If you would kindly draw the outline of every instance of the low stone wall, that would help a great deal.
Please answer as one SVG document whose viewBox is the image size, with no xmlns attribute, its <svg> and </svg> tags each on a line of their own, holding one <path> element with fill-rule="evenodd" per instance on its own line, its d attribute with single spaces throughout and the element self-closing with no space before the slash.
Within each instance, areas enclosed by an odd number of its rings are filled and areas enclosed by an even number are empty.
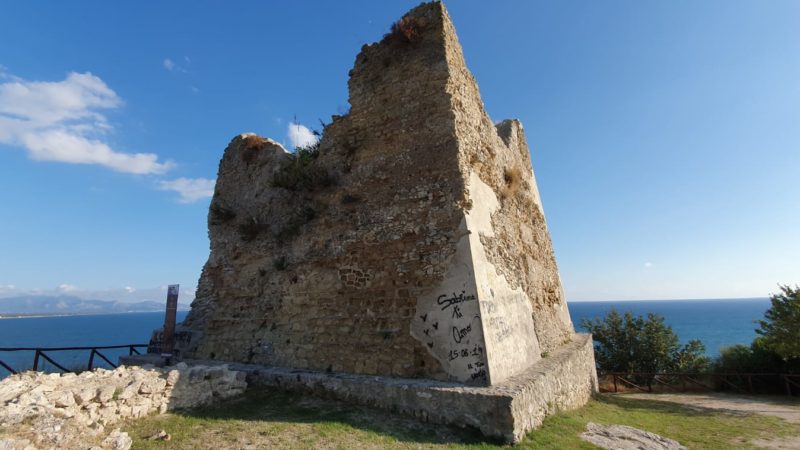
<svg viewBox="0 0 800 450">
<path fill-rule="evenodd" d="M 67 448 L 88 448 L 94 445 L 99 448 L 128 449 L 132 439 L 118 429 L 108 432 L 109 427 L 124 419 L 142 417 L 152 413 L 183 409 L 209 404 L 216 400 L 229 398 L 241 394 L 247 386 L 244 373 L 233 371 L 226 366 L 192 366 L 182 363 L 166 368 L 130 367 L 122 366 L 114 370 L 99 369 L 79 374 L 44 374 L 36 372 L 27 372 L 9 377 L 0 381 L 0 449 Z"/>
<path fill-rule="evenodd" d="M 483 434 L 510 442 L 519 442 L 527 432 L 541 425 L 544 417 L 558 411 L 578 408 L 584 405 L 597 390 L 597 382 L 591 336 L 577 333 L 571 341 L 538 362 L 526 371 L 499 384 L 487 387 L 467 386 L 460 384 L 418 379 L 409 379 L 313 371 L 239 364 L 230 364 L 234 369 L 247 372 L 249 384 L 260 385 L 310 393 L 389 410 L 416 417 L 428 422 L 478 428 Z"/>
</svg>

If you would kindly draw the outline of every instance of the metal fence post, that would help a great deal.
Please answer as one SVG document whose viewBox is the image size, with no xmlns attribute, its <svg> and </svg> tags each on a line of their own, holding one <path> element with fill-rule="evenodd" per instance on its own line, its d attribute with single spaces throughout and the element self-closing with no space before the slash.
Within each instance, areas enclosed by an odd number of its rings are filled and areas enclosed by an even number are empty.
<svg viewBox="0 0 800 450">
<path fill-rule="evenodd" d="M 92 348 L 89 359 L 88 363 L 87 370 L 90 371 L 93 369 L 93 363 L 96 349 Z"/>
</svg>

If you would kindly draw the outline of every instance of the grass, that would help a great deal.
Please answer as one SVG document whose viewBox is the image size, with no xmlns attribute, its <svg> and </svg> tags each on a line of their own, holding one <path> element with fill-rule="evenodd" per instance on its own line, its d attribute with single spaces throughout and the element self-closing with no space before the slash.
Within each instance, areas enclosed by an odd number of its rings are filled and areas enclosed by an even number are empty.
<svg viewBox="0 0 800 450">
<path fill-rule="evenodd" d="M 123 428 L 134 440 L 133 449 L 185 448 L 189 449 L 212 448 L 393 448 L 398 449 L 421 448 L 484 449 L 508 447 L 484 438 L 475 430 L 428 424 L 374 409 L 354 406 L 345 403 L 272 390 L 249 391 L 247 397 L 211 407 L 184 413 L 153 416 L 128 423 Z M 691 409 L 665 402 L 625 398 L 621 396 L 599 395 L 584 408 L 549 417 L 538 431 L 530 432 L 518 448 L 582 449 L 597 448 L 578 438 L 588 422 L 629 425 L 669 437 L 692 449 L 755 448 L 750 442 L 757 438 L 771 438 L 800 434 L 800 425 L 790 423 L 776 417 L 742 413 L 732 414 L 713 410 Z M 146 440 L 162 429 L 172 436 L 169 442 Z"/>
</svg>

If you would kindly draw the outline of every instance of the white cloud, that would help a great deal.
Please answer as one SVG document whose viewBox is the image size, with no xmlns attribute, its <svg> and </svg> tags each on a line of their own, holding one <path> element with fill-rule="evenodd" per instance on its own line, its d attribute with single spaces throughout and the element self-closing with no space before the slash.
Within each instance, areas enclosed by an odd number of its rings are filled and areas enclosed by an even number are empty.
<svg viewBox="0 0 800 450">
<path fill-rule="evenodd" d="M 166 172 L 174 165 L 170 162 L 159 162 L 157 155 L 150 153 L 128 153 L 116 151 L 100 138 L 113 129 L 101 111 L 120 107 L 123 102 L 100 78 L 89 73 L 69 73 L 64 80 L 52 82 L 25 80 L 7 73 L 0 68 L 0 122 L 0 143 L 25 148 L 32 159 L 42 161 L 51 161 L 78 164 L 94 164 L 104 166 L 123 173 L 146 174 L 158 174 Z"/>
<path fill-rule="evenodd" d="M 173 71 L 175 68 L 175 64 L 171 59 L 167 58 L 163 60 L 163 66 L 169 71 Z"/>
<path fill-rule="evenodd" d="M 123 288 L 125 289 L 124 290 L 129 293 L 133 293 L 137 291 L 136 290 L 134 287 L 127 286 Z"/>
<path fill-rule="evenodd" d="M 297 148 L 312 145 L 318 141 L 318 137 L 307 127 L 298 123 L 293 123 L 288 124 L 288 138 L 292 147 Z"/>
<path fill-rule="evenodd" d="M 643 266 L 645 269 L 649 269 L 653 267 L 653 264 L 650 262 L 645 262 Z"/>
<path fill-rule="evenodd" d="M 57 290 L 64 293 L 69 292 L 73 292 L 78 291 L 78 287 L 70 284 L 62 284 L 58 286 Z"/>
<path fill-rule="evenodd" d="M 12 294 L 16 292 L 17 290 L 15 285 L 11 284 L 7 284 L 5 285 L 0 285 L 0 295 L 7 294 Z"/>
<path fill-rule="evenodd" d="M 165 190 L 174 191 L 180 194 L 179 203 L 192 203 L 213 196 L 216 179 L 196 178 L 194 179 L 181 177 L 177 179 L 169 181 L 161 181 L 158 186 L 160 190 Z"/>
</svg>

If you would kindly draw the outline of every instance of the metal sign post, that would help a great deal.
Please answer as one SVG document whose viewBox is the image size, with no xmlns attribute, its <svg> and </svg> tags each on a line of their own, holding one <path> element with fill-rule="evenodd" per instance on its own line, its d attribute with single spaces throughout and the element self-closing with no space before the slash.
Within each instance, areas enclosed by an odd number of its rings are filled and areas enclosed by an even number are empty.
<svg viewBox="0 0 800 450">
<path fill-rule="evenodd" d="M 167 357 L 172 356 L 175 340 L 176 315 L 179 292 L 179 285 L 169 285 L 167 298 L 165 318 L 161 349 L 162 356 Z"/>
</svg>

